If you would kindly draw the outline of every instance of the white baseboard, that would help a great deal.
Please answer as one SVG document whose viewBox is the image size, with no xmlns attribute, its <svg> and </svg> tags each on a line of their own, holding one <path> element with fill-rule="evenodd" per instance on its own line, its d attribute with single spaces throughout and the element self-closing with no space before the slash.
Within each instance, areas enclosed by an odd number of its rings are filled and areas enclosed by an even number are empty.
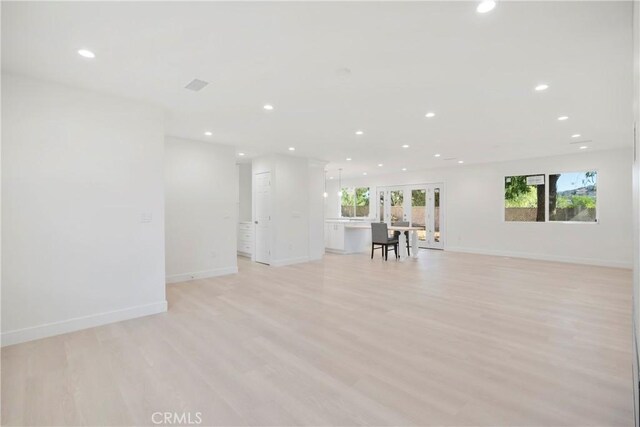
<svg viewBox="0 0 640 427">
<path fill-rule="evenodd" d="M 325 252 L 327 253 L 338 254 L 342 254 L 340 255 L 347 253 L 343 250 L 329 248 L 325 248 Z"/>
<path fill-rule="evenodd" d="M 363 254 L 371 252 L 370 251 L 370 245 L 369 248 L 365 248 L 358 250 L 347 250 L 331 249 L 329 248 L 325 249 L 325 252 L 328 253 L 343 255 L 359 254 Z"/>
<path fill-rule="evenodd" d="M 271 261 L 270 265 L 273 266 L 277 267 L 290 265 L 302 263 L 309 262 L 309 256 L 305 256 L 303 257 L 291 258 L 279 260 L 275 260 Z"/>
<path fill-rule="evenodd" d="M 183 282 L 192 280 L 201 279 L 220 276 L 225 275 L 234 274 L 238 273 L 238 269 L 236 265 L 232 267 L 227 267 L 210 270 L 194 272 L 171 275 L 166 277 L 166 282 L 167 284 Z"/>
<path fill-rule="evenodd" d="M 167 300 L 148 304 L 86 316 L 60 321 L 2 333 L 0 338 L 2 347 L 66 333 L 131 319 L 164 312 L 167 312 Z"/>
<path fill-rule="evenodd" d="M 615 261 L 576 257 L 562 256 L 530 253 L 483 249 L 459 247 L 453 247 L 447 246 L 445 249 L 450 252 L 456 252 L 507 257 L 520 258 L 539 260 L 588 265 L 629 269 L 632 268 L 632 263 L 623 261 Z"/>
</svg>

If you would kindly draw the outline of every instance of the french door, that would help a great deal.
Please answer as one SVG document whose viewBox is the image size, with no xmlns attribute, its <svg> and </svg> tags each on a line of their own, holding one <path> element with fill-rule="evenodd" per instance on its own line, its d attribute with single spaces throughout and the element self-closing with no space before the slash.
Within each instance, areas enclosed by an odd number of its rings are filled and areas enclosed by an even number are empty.
<svg viewBox="0 0 640 427">
<path fill-rule="evenodd" d="M 425 239 L 426 247 L 434 249 L 444 249 L 443 208 L 443 185 L 440 183 L 436 184 L 428 184 L 426 190 L 426 218 Z"/>
<path fill-rule="evenodd" d="M 443 184 L 424 184 L 416 185 L 385 187 L 378 188 L 377 200 L 378 204 L 378 220 L 393 225 L 399 222 L 408 222 L 413 226 L 424 227 L 424 230 L 418 231 L 419 247 L 423 248 L 444 249 L 443 232 L 443 212 L 441 208 L 443 199 Z"/>
</svg>

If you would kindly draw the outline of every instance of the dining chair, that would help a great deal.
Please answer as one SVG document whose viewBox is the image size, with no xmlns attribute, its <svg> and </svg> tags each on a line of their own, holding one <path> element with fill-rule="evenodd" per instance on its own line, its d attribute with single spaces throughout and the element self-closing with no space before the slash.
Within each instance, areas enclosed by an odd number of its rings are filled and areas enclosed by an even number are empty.
<svg viewBox="0 0 640 427">
<path fill-rule="evenodd" d="M 398 258 L 398 237 L 389 237 L 388 228 L 386 223 L 371 223 L 372 237 L 371 258 L 373 260 L 374 250 L 378 249 L 382 249 L 382 255 L 384 260 L 388 260 L 388 252 L 390 246 L 394 252 L 396 259 Z"/>
</svg>

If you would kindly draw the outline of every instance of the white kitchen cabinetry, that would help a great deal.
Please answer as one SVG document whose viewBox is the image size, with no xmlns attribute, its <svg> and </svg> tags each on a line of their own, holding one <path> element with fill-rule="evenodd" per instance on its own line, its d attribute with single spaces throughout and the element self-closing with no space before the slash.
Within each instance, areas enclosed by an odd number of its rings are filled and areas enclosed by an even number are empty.
<svg viewBox="0 0 640 427">
<path fill-rule="evenodd" d="M 329 220 L 325 222 L 325 251 L 342 254 L 349 254 L 366 252 L 370 250 L 371 234 L 371 227 L 369 222 L 337 220 Z"/>
<path fill-rule="evenodd" d="M 325 225 L 325 248 L 331 251 L 344 252 L 344 224 L 336 222 L 327 222 Z"/>
<path fill-rule="evenodd" d="M 238 255 L 244 256 L 251 257 L 253 250 L 253 224 L 250 222 L 242 222 L 238 224 L 238 236 L 237 249 Z"/>
</svg>

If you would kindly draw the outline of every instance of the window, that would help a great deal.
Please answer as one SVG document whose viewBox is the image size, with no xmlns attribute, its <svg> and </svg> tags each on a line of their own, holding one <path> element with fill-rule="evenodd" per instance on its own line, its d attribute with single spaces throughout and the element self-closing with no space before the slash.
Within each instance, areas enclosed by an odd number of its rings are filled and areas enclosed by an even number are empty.
<svg viewBox="0 0 640 427">
<path fill-rule="evenodd" d="M 358 187 L 356 188 L 342 188 L 341 195 L 341 217 L 368 217 L 369 215 L 370 196 L 368 187 Z"/>
<path fill-rule="evenodd" d="M 505 177 L 504 197 L 505 201 L 505 221 L 532 222 L 545 222 L 545 174 L 538 175 L 531 175 L 511 176 Z"/>
<path fill-rule="evenodd" d="M 586 172 L 579 172 L 555 174 L 549 174 L 549 221 L 555 221 L 588 222 L 597 222 L 596 202 L 597 196 L 597 171 L 588 171 Z"/>
</svg>

